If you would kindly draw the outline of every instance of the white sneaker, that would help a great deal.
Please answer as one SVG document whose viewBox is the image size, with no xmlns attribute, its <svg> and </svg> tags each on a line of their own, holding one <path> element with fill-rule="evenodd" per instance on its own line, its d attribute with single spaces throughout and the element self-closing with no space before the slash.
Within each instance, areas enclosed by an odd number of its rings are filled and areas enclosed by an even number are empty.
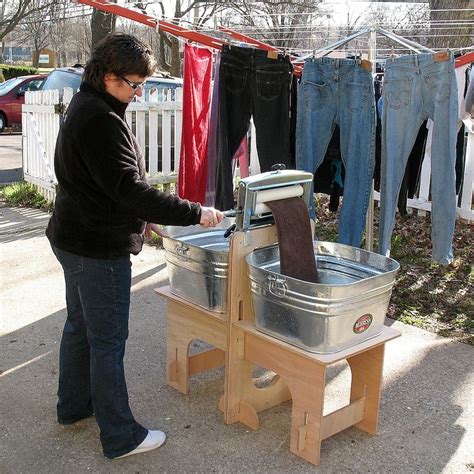
<svg viewBox="0 0 474 474">
<path fill-rule="evenodd" d="M 159 430 L 149 430 L 148 434 L 142 443 L 138 447 L 131 451 L 123 455 L 117 457 L 114 459 L 118 459 L 141 453 L 147 452 L 158 448 L 163 445 L 166 439 L 166 434 Z"/>
</svg>

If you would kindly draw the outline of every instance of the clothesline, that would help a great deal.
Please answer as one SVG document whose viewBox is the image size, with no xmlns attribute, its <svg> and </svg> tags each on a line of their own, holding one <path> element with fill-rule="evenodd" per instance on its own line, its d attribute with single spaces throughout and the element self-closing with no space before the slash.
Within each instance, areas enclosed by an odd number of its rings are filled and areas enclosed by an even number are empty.
<svg viewBox="0 0 474 474">
<path fill-rule="evenodd" d="M 319 34 L 327 37 L 340 38 L 341 36 L 347 36 L 347 34 L 335 31 L 315 30 L 309 28 L 302 30 L 284 30 L 286 29 L 278 30 L 243 30 L 233 27 L 233 30 L 245 35 L 271 35 L 290 34 L 295 33 L 311 35 L 312 34 Z M 444 37 L 448 36 L 457 37 L 464 37 L 471 36 L 467 33 L 454 33 L 444 32 L 440 34 L 414 34 L 406 33 L 400 36 L 423 38 L 428 37 Z M 201 32 L 207 32 L 211 34 L 216 34 L 215 30 L 208 29 L 198 30 Z"/>
<path fill-rule="evenodd" d="M 286 53 L 296 53 L 305 54 L 310 53 L 315 50 L 312 48 L 305 48 L 287 47 L 285 49 Z M 393 52 L 396 53 L 408 51 L 408 48 L 377 48 L 377 52 L 382 53 L 387 52 L 387 56 L 388 55 Z M 453 51 L 474 51 L 474 47 L 470 47 L 458 48 L 452 48 Z M 433 51 L 445 51 L 447 48 L 434 48 Z M 339 50 L 344 52 L 348 52 L 351 50 Z M 185 42 L 186 40 L 179 39 Z"/>
<path fill-rule="evenodd" d="M 448 37 L 464 37 L 467 35 L 459 34 L 444 34 L 442 35 L 404 35 L 404 37 L 411 38 L 427 38 Z M 330 36 L 322 34 L 319 34 L 318 38 L 325 39 L 334 39 L 334 42 L 342 37 L 339 35 L 330 35 Z M 286 41 L 286 39 L 284 38 L 275 38 L 274 40 L 282 41 Z M 294 39 L 303 39 L 303 38 L 299 36 Z M 308 32 L 310 38 L 312 37 L 311 32 Z M 364 42 L 364 40 L 360 38 L 359 42 L 360 41 Z M 260 35 L 262 34 L 261 32 Z M 366 42 L 369 40 L 365 41 Z"/>
<path fill-rule="evenodd" d="M 347 28 L 341 29 L 334 27 L 329 27 L 308 25 L 286 26 L 276 26 L 262 27 L 264 28 L 236 25 L 231 25 L 232 28 L 242 33 L 263 32 L 267 33 L 285 31 L 304 31 L 309 30 L 317 32 L 325 32 L 329 30 L 339 32 L 350 32 L 354 30 Z M 456 31 L 465 29 L 470 30 L 474 27 L 474 21 L 469 25 L 431 28 L 427 26 L 427 29 L 439 31 L 442 30 L 454 30 Z M 414 28 L 391 28 L 391 30 L 402 31 L 410 31 Z M 208 28 L 202 28 L 198 31 L 205 32 L 210 32 L 215 30 L 210 27 Z"/>
<path fill-rule="evenodd" d="M 341 37 L 315 36 L 305 36 L 303 37 L 299 36 L 295 38 L 273 38 L 267 37 L 268 41 L 280 43 L 282 42 L 286 42 L 290 40 L 295 41 L 317 40 L 330 41 L 337 41 Z M 464 35 L 406 35 L 407 38 L 431 38 L 450 37 L 448 38 L 464 37 Z M 367 41 L 359 40 L 359 41 L 366 45 Z"/>
<path fill-rule="evenodd" d="M 265 16 L 276 17 L 282 16 L 287 17 L 318 16 L 325 15 L 328 13 L 323 10 L 308 12 L 292 12 L 276 13 L 272 13 L 264 12 Z M 474 11 L 474 9 L 420 9 L 419 13 L 423 14 L 439 12 L 445 13 L 452 12 L 460 11 L 465 12 Z M 255 18 L 256 14 L 254 13 L 245 13 L 239 12 L 237 16 L 244 18 Z M 179 20 L 183 17 L 165 17 L 170 21 Z M 214 18 L 219 19 L 225 18 L 227 16 L 220 14 L 216 14 L 218 15 L 213 15 Z M 234 14 L 235 16 L 235 11 L 229 9 L 229 14 Z M 133 4 L 137 4 L 134 1 Z"/>
</svg>

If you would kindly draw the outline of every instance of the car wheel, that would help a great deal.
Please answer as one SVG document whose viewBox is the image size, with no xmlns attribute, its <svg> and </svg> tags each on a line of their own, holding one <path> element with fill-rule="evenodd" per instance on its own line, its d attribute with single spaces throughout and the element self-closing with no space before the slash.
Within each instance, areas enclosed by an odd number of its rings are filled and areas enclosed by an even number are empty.
<svg viewBox="0 0 474 474">
<path fill-rule="evenodd" d="M 0 133 L 3 132 L 4 128 L 5 128 L 7 123 L 6 118 L 3 112 L 0 112 Z"/>
</svg>

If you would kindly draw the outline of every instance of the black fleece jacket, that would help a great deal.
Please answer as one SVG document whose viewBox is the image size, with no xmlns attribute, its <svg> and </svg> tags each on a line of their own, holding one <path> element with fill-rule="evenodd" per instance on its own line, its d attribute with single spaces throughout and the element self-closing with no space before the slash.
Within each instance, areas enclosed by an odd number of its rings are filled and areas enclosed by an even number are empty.
<svg viewBox="0 0 474 474">
<path fill-rule="evenodd" d="M 125 120 L 126 105 L 107 93 L 98 91 L 88 83 L 83 82 L 78 93 L 74 97 L 69 106 L 57 139 L 54 161 L 56 175 L 59 184 L 55 204 L 55 209 L 45 233 L 54 246 L 69 252 L 91 258 L 114 258 L 140 252 L 143 244 L 143 233 L 146 222 L 184 226 L 200 223 L 201 205 L 159 191 L 147 184 L 145 176 L 145 163 L 140 147 Z"/>
</svg>

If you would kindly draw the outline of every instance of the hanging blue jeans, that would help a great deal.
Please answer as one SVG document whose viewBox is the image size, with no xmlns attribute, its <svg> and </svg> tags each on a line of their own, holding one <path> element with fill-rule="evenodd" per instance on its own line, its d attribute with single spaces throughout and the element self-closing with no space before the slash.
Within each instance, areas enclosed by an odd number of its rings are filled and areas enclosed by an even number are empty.
<svg viewBox="0 0 474 474">
<path fill-rule="evenodd" d="M 308 60 L 305 64 L 298 96 L 297 137 L 297 168 L 306 171 L 314 173 L 323 160 L 336 124 L 340 126 L 341 146 L 341 157 L 345 167 L 344 197 L 339 220 L 339 242 L 355 246 L 360 245 L 365 224 L 365 217 L 369 199 L 375 160 L 375 114 L 374 89 L 371 71 L 364 68 L 359 61 L 348 59 L 319 58 Z"/>
<path fill-rule="evenodd" d="M 92 259 L 73 254 L 53 247 L 53 251 L 63 268 L 66 286 L 67 319 L 64 327 L 60 349 L 58 401 L 57 409 L 58 421 L 64 424 L 73 423 L 94 413 L 100 429 L 100 437 L 105 456 L 112 458 L 128 453 L 137 447 L 147 436 L 148 431 L 135 420 L 130 410 L 124 372 L 123 360 L 128 331 L 131 279 L 131 264 L 129 256 L 115 259 Z"/>
<path fill-rule="evenodd" d="M 411 55 L 387 60 L 385 73 L 383 97 L 382 132 L 381 199 L 381 207 L 379 233 L 379 252 L 388 256 L 390 248 L 390 240 L 394 224 L 396 204 L 407 161 L 421 125 L 424 120 L 431 118 L 434 123 L 431 159 L 431 186 L 432 254 L 434 259 L 441 263 L 446 264 L 452 261 L 452 241 L 456 212 L 455 168 L 456 150 L 456 132 L 458 107 L 457 88 L 453 56 L 447 57 L 443 61 L 443 55 L 425 54 Z"/>
</svg>

